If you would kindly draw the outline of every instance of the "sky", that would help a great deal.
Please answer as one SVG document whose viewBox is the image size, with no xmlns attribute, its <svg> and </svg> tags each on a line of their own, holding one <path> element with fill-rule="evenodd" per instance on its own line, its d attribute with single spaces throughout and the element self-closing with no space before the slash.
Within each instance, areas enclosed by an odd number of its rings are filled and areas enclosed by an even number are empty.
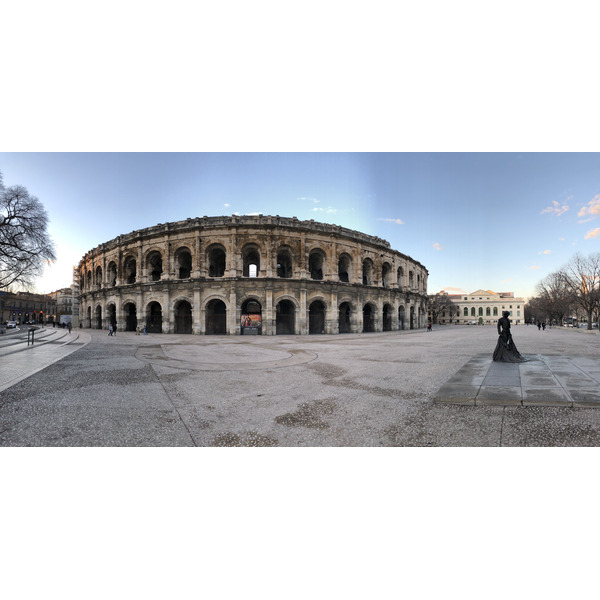
<svg viewBox="0 0 600 600">
<path fill-rule="evenodd" d="M 288 153 L 34 153 L 0 153 L 0 166 L 6 186 L 21 184 L 42 201 L 50 217 L 49 232 L 56 245 L 58 261 L 47 268 L 36 284 L 36 291 L 46 293 L 71 284 L 72 267 L 92 248 L 117 236 L 157 224 L 204 216 L 258 214 L 277 215 L 334 224 L 387 239 L 392 247 L 422 263 L 429 271 L 428 292 L 468 293 L 481 288 L 496 291 L 512 291 L 523 298 L 535 295 L 535 286 L 543 277 L 564 265 L 577 251 L 587 255 L 600 250 L 600 153 L 328 153 L 324 152 Z"/>
</svg>

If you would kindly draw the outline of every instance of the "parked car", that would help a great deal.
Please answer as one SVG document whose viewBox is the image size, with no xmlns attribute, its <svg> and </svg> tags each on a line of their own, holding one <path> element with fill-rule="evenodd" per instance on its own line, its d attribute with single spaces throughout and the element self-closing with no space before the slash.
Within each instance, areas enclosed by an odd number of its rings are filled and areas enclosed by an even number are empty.
<svg viewBox="0 0 600 600">
<path fill-rule="evenodd" d="M 473 321 L 470 321 L 466 324 L 469 325 L 476 325 L 477 323 L 478 322 L 471 320 Z"/>
<path fill-rule="evenodd" d="M 17 326 L 17 325 L 16 321 L 8 321 L 6 327 L 9 328 L 16 328 Z"/>
</svg>

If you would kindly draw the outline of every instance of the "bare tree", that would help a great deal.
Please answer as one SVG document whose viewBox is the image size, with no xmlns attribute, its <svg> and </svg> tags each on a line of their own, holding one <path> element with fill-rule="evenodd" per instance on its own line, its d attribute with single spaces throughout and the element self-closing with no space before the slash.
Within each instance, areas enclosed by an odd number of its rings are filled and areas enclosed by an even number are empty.
<svg viewBox="0 0 600 600">
<path fill-rule="evenodd" d="M 450 311 L 453 307 L 447 293 L 440 292 L 440 293 L 433 295 L 428 295 L 428 301 L 427 308 L 431 316 L 433 324 L 437 324 L 440 314 L 444 311 L 450 309 Z"/>
<path fill-rule="evenodd" d="M 18 185 L 6 188 L 3 184 L 2 177 L 0 172 L 0 290 L 14 284 L 24 286 L 32 285 L 34 279 L 41 274 L 44 266 L 56 259 L 53 243 L 47 231 L 48 221 L 48 216 L 43 206 L 37 197 L 30 195 L 25 187 Z"/>
<path fill-rule="evenodd" d="M 539 295 L 537 299 L 536 309 L 547 316 L 552 321 L 562 324 L 564 317 L 572 312 L 572 308 L 576 301 L 575 295 L 566 283 L 564 275 L 561 271 L 551 273 L 537 284 L 537 291 Z"/>
<path fill-rule="evenodd" d="M 565 284 L 566 288 L 572 293 L 576 303 L 583 309 L 587 316 L 588 329 L 592 330 L 592 317 L 593 313 L 597 308 L 600 301 L 600 253 L 595 253 L 585 258 L 578 252 L 564 268 L 560 272 Z"/>
</svg>

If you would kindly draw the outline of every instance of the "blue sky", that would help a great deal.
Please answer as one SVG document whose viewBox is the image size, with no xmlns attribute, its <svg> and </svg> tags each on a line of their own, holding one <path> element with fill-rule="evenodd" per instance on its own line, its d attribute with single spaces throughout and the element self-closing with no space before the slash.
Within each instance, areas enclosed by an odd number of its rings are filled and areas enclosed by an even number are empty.
<svg viewBox="0 0 600 600">
<path fill-rule="evenodd" d="M 575 252 L 590 253 L 600 250 L 600 153 L 56 153 L 0 153 L 0 166 L 6 185 L 22 184 L 41 200 L 50 215 L 50 232 L 58 251 L 58 259 L 37 283 L 41 293 L 70 284 L 70 269 L 88 250 L 125 232 L 187 217 L 261 213 L 318 220 L 358 230 L 387 239 L 392 247 L 415 258 L 429 269 L 429 293 L 443 290 L 468 292 L 483 288 L 531 296 L 539 279 L 566 263 Z"/>
</svg>

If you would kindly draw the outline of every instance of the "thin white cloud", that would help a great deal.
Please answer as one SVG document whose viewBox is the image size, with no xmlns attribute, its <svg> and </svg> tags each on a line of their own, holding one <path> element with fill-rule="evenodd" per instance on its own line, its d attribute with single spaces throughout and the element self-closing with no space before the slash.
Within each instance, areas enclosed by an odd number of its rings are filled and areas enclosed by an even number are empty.
<svg viewBox="0 0 600 600">
<path fill-rule="evenodd" d="M 231 206 L 230 205 L 229 203 L 225 203 L 223 206 L 227 208 Z"/>
<path fill-rule="evenodd" d="M 544 250 L 546 251 L 541 251 L 537 253 L 540 255 L 546 255 L 551 254 L 551 250 Z"/>
<path fill-rule="evenodd" d="M 320 200 L 317 199 L 313 197 L 300 197 L 296 199 L 298 200 L 297 201 L 307 202 L 316 203 L 320 203 Z"/>
<path fill-rule="evenodd" d="M 323 208 L 319 207 L 315 207 L 311 210 L 314 212 L 323 212 L 329 214 L 337 213 L 338 211 L 339 210 L 332 207 Z"/>
<path fill-rule="evenodd" d="M 397 219 L 391 218 L 379 218 L 376 220 L 381 221 L 394 223 L 400 225 L 406 224 L 400 219 L 396 218 Z"/>
<path fill-rule="evenodd" d="M 534 265 L 528 268 L 530 270 L 537 270 L 541 268 L 541 267 L 537 265 Z"/>
<path fill-rule="evenodd" d="M 589 231 L 586 235 L 584 239 L 592 239 L 596 238 L 600 236 L 600 228 L 596 228 L 594 229 Z"/>
<path fill-rule="evenodd" d="M 580 209 L 577 216 L 581 218 L 580 223 L 584 223 L 592 220 L 599 216 L 600 216 L 600 194 L 597 194 L 593 199 Z"/>
<path fill-rule="evenodd" d="M 563 214 L 569 210 L 569 206 L 566 204 L 561 205 L 559 202 L 553 200 L 552 205 L 542 210 L 540 214 L 549 213 L 553 214 L 555 216 L 559 216 Z"/>
<path fill-rule="evenodd" d="M 443 246 L 440 246 L 442 245 L 438 243 L 434 243 L 433 246 L 436 250 L 440 251 L 443 250 Z"/>
</svg>

